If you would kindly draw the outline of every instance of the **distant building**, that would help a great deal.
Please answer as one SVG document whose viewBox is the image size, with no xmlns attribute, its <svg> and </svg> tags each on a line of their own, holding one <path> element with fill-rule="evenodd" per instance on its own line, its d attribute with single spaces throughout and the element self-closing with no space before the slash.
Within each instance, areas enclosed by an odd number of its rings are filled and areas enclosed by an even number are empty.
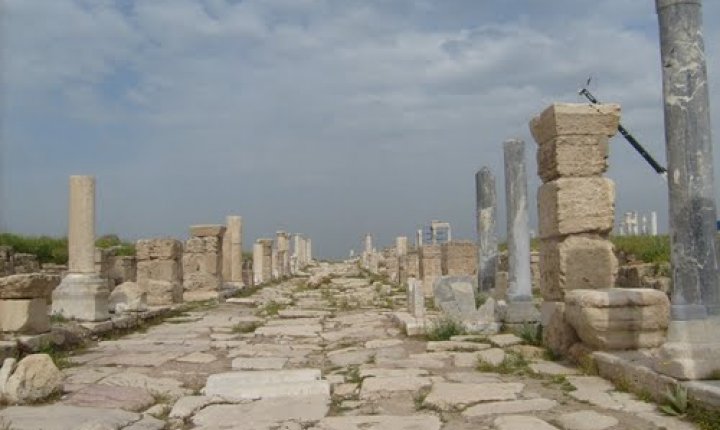
<svg viewBox="0 0 720 430">
<path fill-rule="evenodd" d="M 430 224 L 423 227 L 423 231 L 422 244 L 441 244 L 449 242 L 452 240 L 451 226 L 448 222 L 444 222 L 433 220 Z"/>
</svg>

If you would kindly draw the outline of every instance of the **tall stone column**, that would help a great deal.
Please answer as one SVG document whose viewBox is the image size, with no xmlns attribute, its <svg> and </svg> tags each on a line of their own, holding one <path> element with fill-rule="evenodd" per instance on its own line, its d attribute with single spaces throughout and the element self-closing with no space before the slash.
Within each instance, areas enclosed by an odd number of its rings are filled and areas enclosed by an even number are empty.
<svg viewBox="0 0 720 430">
<path fill-rule="evenodd" d="M 242 262 L 243 258 L 242 253 L 242 216 L 227 216 L 226 221 L 226 228 L 223 240 L 223 278 L 225 282 L 238 287 L 243 287 L 242 270 L 243 266 Z"/>
<path fill-rule="evenodd" d="M 307 238 L 306 243 L 306 254 L 308 262 L 309 263 L 313 260 L 312 241 L 312 239 L 311 238 Z"/>
<path fill-rule="evenodd" d="M 718 281 L 717 250 L 715 246 L 716 212 L 707 74 L 702 33 L 701 0 L 656 0 L 660 33 L 669 200 L 669 218 L 673 288 L 671 299 L 671 320 L 668 330 L 667 342 L 660 350 L 660 356 L 656 364 L 656 370 L 681 379 L 706 379 L 718 366 L 717 359 L 720 355 L 720 285 Z"/>
<path fill-rule="evenodd" d="M 540 286 L 543 299 L 542 309 L 543 341 L 548 348 L 559 354 L 565 354 L 578 339 L 565 314 L 565 293 L 573 289 L 605 289 L 613 287 L 617 273 L 617 262 L 608 236 L 614 225 L 615 199 L 614 182 L 601 176 L 607 169 L 609 138 L 618 132 L 620 106 L 607 104 L 599 105 L 557 103 L 550 106 L 530 122 L 531 132 L 538 145 L 537 155 L 538 173 L 543 183 L 538 190 L 538 207 L 540 250 Z"/>
<path fill-rule="evenodd" d="M 253 280 L 255 285 L 259 285 L 266 281 L 263 277 L 264 270 L 263 269 L 263 260 L 264 262 L 263 253 L 263 244 L 259 242 L 253 243 Z"/>
<path fill-rule="evenodd" d="M 508 287 L 507 291 L 508 307 L 505 319 L 505 324 L 517 324 L 539 321 L 539 314 L 532 302 L 532 289 L 530 263 L 530 240 L 527 195 L 527 180 L 525 164 L 525 143 L 521 140 L 509 140 L 504 143 L 504 157 L 507 224 L 508 266 Z"/>
<path fill-rule="evenodd" d="M 407 266 L 408 244 L 408 238 L 405 236 L 397 236 L 396 239 L 396 245 L 397 271 L 397 282 L 402 285 L 407 281 Z"/>
<path fill-rule="evenodd" d="M 290 248 L 289 237 L 287 233 L 283 231 L 277 231 L 276 234 L 277 259 L 278 269 L 278 277 L 283 278 L 289 275 L 289 264 L 290 266 L 289 252 Z"/>
<path fill-rule="evenodd" d="M 258 239 L 257 241 L 261 244 L 262 248 L 262 262 L 261 266 L 262 272 L 262 282 L 270 282 L 273 278 L 273 247 L 272 249 L 273 239 Z"/>
<path fill-rule="evenodd" d="M 496 225 L 496 191 L 495 178 L 489 168 L 483 167 L 475 174 L 476 184 L 476 211 L 478 242 L 478 288 L 480 292 L 488 293 L 495 288 L 495 284 L 498 261 L 498 251 Z"/>
<path fill-rule="evenodd" d="M 66 318 L 84 321 L 100 321 L 109 319 L 108 299 L 109 293 L 106 280 L 102 279 L 95 271 L 95 178 L 91 176 L 70 176 L 68 245 L 69 251 L 69 272 L 52 294 L 52 313 Z"/>
</svg>

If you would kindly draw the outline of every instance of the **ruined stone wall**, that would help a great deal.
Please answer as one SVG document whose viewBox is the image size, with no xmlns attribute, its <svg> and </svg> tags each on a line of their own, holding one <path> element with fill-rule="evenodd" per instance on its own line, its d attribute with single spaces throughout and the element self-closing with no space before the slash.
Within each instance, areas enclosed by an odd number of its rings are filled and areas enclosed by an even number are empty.
<svg viewBox="0 0 720 430">
<path fill-rule="evenodd" d="M 441 245 L 424 245 L 420 247 L 419 257 L 420 263 L 420 270 L 422 282 L 422 288 L 426 297 L 433 297 L 433 285 L 438 278 L 442 276 L 442 254 Z"/>
<path fill-rule="evenodd" d="M 191 238 L 186 241 L 183 256 L 183 301 L 199 301 L 218 298 L 223 285 L 222 268 L 222 241 L 225 230 L 225 226 L 214 225 L 210 226 L 191 226 Z"/>
</svg>

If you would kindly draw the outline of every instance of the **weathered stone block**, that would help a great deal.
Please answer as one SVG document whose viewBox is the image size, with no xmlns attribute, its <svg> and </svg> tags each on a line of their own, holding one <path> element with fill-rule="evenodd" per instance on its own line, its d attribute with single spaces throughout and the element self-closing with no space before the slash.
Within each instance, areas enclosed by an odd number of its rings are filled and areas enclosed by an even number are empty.
<svg viewBox="0 0 720 430">
<path fill-rule="evenodd" d="M 594 348 L 606 350 L 649 348 L 660 346 L 665 341 L 665 334 L 669 321 L 669 312 L 670 304 L 666 295 L 659 291 L 647 289 L 607 289 L 605 290 L 576 290 L 567 292 L 565 298 L 566 308 L 565 315 L 568 322 L 576 331 L 584 343 Z"/>
<path fill-rule="evenodd" d="M 613 288 L 618 269 L 617 261 L 613 249 L 612 243 L 604 239 L 591 236 L 571 236 L 563 239 L 549 239 L 540 241 L 540 288 L 544 299 L 562 301 L 567 291 L 575 289 L 594 289 Z"/>
<path fill-rule="evenodd" d="M 441 263 L 443 276 L 462 276 L 473 275 L 477 273 L 478 253 L 477 244 L 469 241 L 453 241 L 441 245 L 441 253 L 442 259 Z"/>
<path fill-rule="evenodd" d="M 136 257 L 138 261 L 153 259 L 175 259 L 180 257 L 182 253 L 182 243 L 178 240 L 170 238 L 159 238 L 155 239 L 141 239 L 136 242 Z"/>
<path fill-rule="evenodd" d="M 222 225 L 194 225 L 190 227 L 190 235 L 194 237 L 220 237 L 225 233 L 226 227 Z"/>
<path fill-rule="evenodd" d="M 28 334 L 44 333 L 50 330 L 50 320 L 48 314 L 48 306 L 46 297 L 41 298 L 6 300 L 0 300 L 0 331 L 5 332 L 14 332 Z"/>
<path fill-rule="evenodd" d="M 168 305 L 182 302 L 183 298 L 183 287 L 180 281 L 171 282 L 167 281 L 150 279 L 147 279 L 142 282 L 138 282 L 139 287 L 147 294 L 146 298 L 147 304 L 153 306 Z"/>
<path fill-rule="evenodd" d="M 554 103 L 546 109 L 538 116 L 532 119 L 530 123 L 530 130 L 536 142 L 542 144 L 558 136 L 569 135 L 596 135 L 610 137 L 617 134 L 620 117 L 620 106 L 616 104 L 602 104 L 594 105 L 586 104 Z"/>
<path fill-rule="evenodd" d="M 607 170 L 608 146 L 608 138 L 604 136 L 594 136 L 559 136 L 539 145 L 537 153 L 538 174 L 545 183 L 561 177 L 579 177 L 600 176 Z"/>
<path fill-rule="evenodd" d="M 612 230 L 614 222 L 615 200 L 615 187 L 612 180 L 605 178 L 561 178 L 544 184 L 538 189 L 539 236 L 545 238 L 571 234 L 591 232 L 605 234 Z"/>
<path fill-rule="evenodd" d="M 420 271 L 422 280 L 423 290 L 426 297 L 431 297 L 433 294 L 433 286 L 435 282 L 442 274 L 442 258 L 441 245 L 423 245 L 420 249 L 419 259 L 420 261 Z"/>
<path fill-rule="evenodd" d="M 182 280 L 182 267 L 178 261 L 172 260 L 152 260 L 148 261 L 141 261 L 137 263 L 137 278 L 139 283 L 146 279 L 159 280 L 173 282 Z"/>
<path fill-rule="evenodd" d="M 4 277 L 0 277 L 0 299 L 22 299 L 45 298 L 50 296 L 53 290 L 60 282 L 60 277 L 56 275 L 37 273 L 30 273 L 28 274 L 17 274 Z"/>
<path fill-rule="evenodd" d="M 541 306 L 541 318 L 543 329 L 543 344 L 554 353 L 562 355 L 566 355 L 572 346 L 579 341 L 576 331 L 566 320 L 565 315 L 565 302 L 544 301 Z"/>
</svg>

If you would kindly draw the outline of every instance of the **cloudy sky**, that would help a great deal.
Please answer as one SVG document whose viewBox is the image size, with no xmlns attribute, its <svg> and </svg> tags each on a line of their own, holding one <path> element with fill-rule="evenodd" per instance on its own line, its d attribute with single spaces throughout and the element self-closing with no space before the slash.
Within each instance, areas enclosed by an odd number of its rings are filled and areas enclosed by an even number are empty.
<svg viewBox="0 0 720 430">
<path fill-rule="evenodd" d="M 474 237 L 474 171 L 489 165 L 498 176 L 499 216 L 505 218 L 502 167 L 502 140 L 518 137 L 526 140 L 532 225 L 536 223 L 535 197 L 537 186 L 535 147 L 527 129 L 528 120 L 553 101 L 581 102 L 576 90 L 592 74 L 592 89 L 601 100 L 621 103 L 624 125 L 665 165 L 657 19 L 653 0 L 361 0 L 0 0 L 0 229 L 29 234 L 65 234 L 67 227 L 67 183 L 69 174 L 96 174 L 98 186 L 98 233 L 115 233 L 130 239 L 163 235 L 185 237 L 190 224 L 222 222 L 227 214 L 244 215 L 246 243 L 280 229 L 310 234 L 319 256 L 342 257 L 352 247 L 359 248 L 364 232 L 372 232 L 381 246 L 435 218 L 452 222 L 455 237 Z M 610 175 L 618 184 L 617 212 L 658 210 L 662 230 L 667 223 L 667 186 L 620 137 L 612 142 Z M 720 138 L 720 22 L 720 2 L 704 2 L 706 40 L 715 142 Z"/>
</svg>

